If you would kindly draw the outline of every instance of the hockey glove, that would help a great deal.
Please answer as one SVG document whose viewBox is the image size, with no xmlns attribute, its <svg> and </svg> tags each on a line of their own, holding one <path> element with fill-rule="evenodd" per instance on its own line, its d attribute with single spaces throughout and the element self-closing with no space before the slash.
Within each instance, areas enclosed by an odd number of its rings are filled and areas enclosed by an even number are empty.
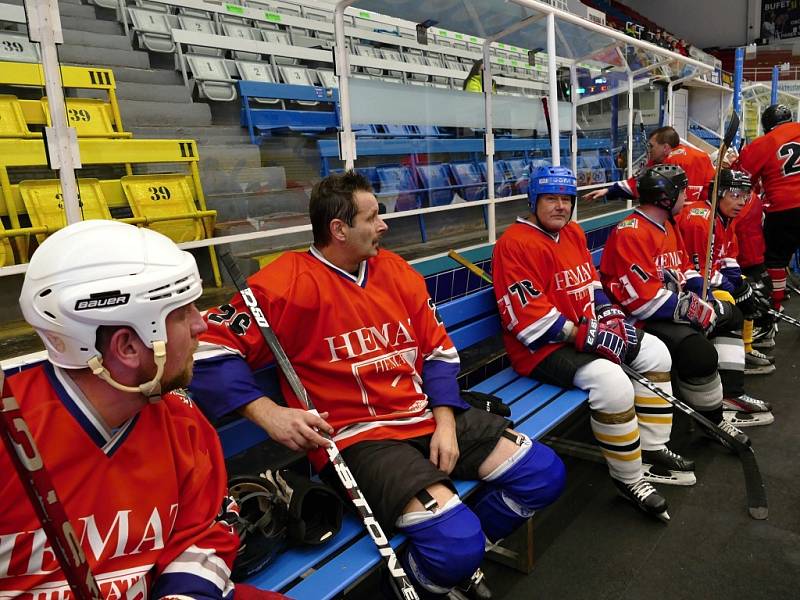
<svg viewBox="0 0 800 600">
<path fill-rule="evenodd" d="M 701 300 L 699 296 L 691 292 L 680 292 L 678 295 L 678 301 L 673 316 L 674 322 L 678 323 L 687 324 L 706 333 L 711 330 L 717 317 L 714 307 L 708 302 Z"/>
<path fill-rule="evenodd" d="M 597 316 L 598 321 L 602 324 L 609 324 L 614 323 L 618 328 L 618 332 L 623 333 L 626 344 L 626 350 L 624 360 L 626 363 L 634 359 L 638 353 L 639 349 L 639 339 L 637 333 L 636 328 L 625 320 L 626 315 L 622 310 L 611 304 L 605 304 L 596 307 L 595 311 Z"/>
<path fill-rule="evenodd" d="M 771 292 L 763 282 L 762 279 L 751 284 L 756 309 L 753 318 L 763 317 L 772 307 L 770 297 Z"/>
<path fill-rule="evenodd" d="M 681 291 L 682 287 L 681 277 L 676 270 L 665 268 L 662 272 L 662 282 L 665 289 L 677 294 Z"/>
<path fill-rule="evenodd" d="M 626 353 L 625 335 L 624 328 L 617 324 L 604 324 L 594 319 L 583 318 L 577 328 L 575 343 L 576 349 L 582 352 L 594 353 L 619 365 Z"/>
<path fill-rule="evenodd" d="M 482 410 L 507 418 L 511 416 L 511 410 L 509 406 L 503 403 L 502 399 L 492 395 L 480 392 L 462 390 L 460 393 L 461 398 L 473 407 Z"/>
<path fill-rule="evenodd" d="M 736 304 L 747 319 L 752 319 L 757 310 L 757 300 L 753 289 L 749 283 L 745 280 L 742 280 L 742 284 L 731 292 Z"/>
<path fill-rule="evenodd" d="M 726 331 L 729 329 L 731 321 L 734 317 L 734 304 L 728 301 L 722 300 L 716 298 L 711 302 L 716 317 L 712 328 L 721 331 Z"/>
</svg>

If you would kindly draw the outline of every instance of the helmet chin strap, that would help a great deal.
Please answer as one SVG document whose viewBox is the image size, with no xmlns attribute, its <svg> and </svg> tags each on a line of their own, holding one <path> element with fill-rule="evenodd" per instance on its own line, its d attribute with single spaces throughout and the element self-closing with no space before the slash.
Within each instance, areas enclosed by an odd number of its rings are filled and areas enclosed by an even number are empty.
<svg viewBox="0 0 800 600">
<path fill-rule="evenodd" d="M 164 341 L 155 341 L 153 344 L 154 360 L 157 370 L 152 380 L 135 387 L 124 385 L 114 380 L 108 370 L 103 366 L 101 357 L 92 357 L 87 363 L 91 369 L 92 373 L 116 389 L 127 392 L 140 393 L 148 397 L 149 401 L 153 403 L 157 402 L 160 398 L 161 394 L 161 378 L 163 374 L 166 360 L 166 346 Z"/>
</svg>

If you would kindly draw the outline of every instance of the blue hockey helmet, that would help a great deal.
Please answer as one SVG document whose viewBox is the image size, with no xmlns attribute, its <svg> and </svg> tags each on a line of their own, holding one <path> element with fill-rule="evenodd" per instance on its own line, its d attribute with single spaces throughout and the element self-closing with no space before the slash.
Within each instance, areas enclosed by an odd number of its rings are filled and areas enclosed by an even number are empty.
<svg viewBox="0 0 800 600">
<path fill-rule="evenodd" d="M 573 208 L 577 194 L 577 182 L 574 173 L 568 168 L 560 166 L 540 166 L 532 173 L 529 184 L 528 193 L 529 203 L 531 211 L 535 214 L 537 200 L 540 195 L 545 194 L 567 195 L 572 197 Z"/>
</svg>

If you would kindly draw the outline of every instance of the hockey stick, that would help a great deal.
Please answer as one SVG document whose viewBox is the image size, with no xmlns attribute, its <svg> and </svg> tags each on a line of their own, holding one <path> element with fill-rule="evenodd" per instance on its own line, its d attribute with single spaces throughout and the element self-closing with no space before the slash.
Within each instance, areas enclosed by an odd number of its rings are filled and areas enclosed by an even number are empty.
<svg viewBox="0 0 800 600">
<path fill-rule="evenodd" d="M 800 320 L 797 319 L 778 311 L 773 309 L 769 309 L 765 312 L 770 315 L 778 319 L 782 320 L 795 326 L 800 327 Z"/>
<path fill-rule="evenodd" d="M 454 250 L 450 249 L 448 256 L 487 282 L 492 284 L 492 279 L 485 271 L 466 259 Z"/>
<path fill-rule="evenodd" d="M 386 563 L 390 574 L 394 579 L 404 600 L 419 600 L 419 596 L 410 581 L 369 505 L 333 440 L 326 432 L 318 431 L 329 442 L 326 450 L 328 457 L 348 495 L 364 523 L 366 529 Z M 228 247 L 218 250 L 218 255 L 239 291 L 246 306 L 258 325 L 262 336 L 272 352 L 291 389 L 308 411 L 320 416 L 289 360 L 277 337 L 259 306 L 255 296 L 234 260 Z"/>
<path fill-rule="evenodd" d="M 51 545 L 54 554 L 59 563 L 74 597 L 80 600 L 103 600 L 100 591 L 74 529 L 68 519 L 44 465 L 40 454 L 15 398 L 9 396 L 0 399 L 0 433 L 7 451 Z M 4 374 L 0 369 L 0 394 L 3 388 Z"/>
<path fill-rule="evenodd" d="M 725 441 L 737 454 L 741 462 L 744 475 L 748 506 L 748 510 L 751 517 L 758 520 L 766 519 L 768 515 L 766 492 L 754 452 L 751 446 L 740 441 L 726 432 L 688 405 L 664 391 L 642 375 L 622 362 L 621 367 L 628 376 L 662 398 L 699 423 L 716 437 Z M 472 264 L 473 269 L 480 269 L 465 258 L 452 251 L 449 255 L 463 265 Z"/>
<path fill-rule="evenodd" d="M 723 159 L 739 128 L 739 116 L 734 110 L 732 116 L 727 128 L 718 153 L 714 179 L 712 187 L 709 193 L 712 194 L 710 224 L 707 241 L 706 256 L 706 261 L 703 273 L 703 285 L 701 298 L 705 300 L 709 285 L 710 279 L 713 250 L 713 241 L 717 203 L 717 199 L 719 178 L 722 167 Z"/>
<path fill-rule="evenodd" d="M 751 517 L 758 520 L 762 520 L 768 518 L 768 511 L 766 491 L 752 446 L 748 443 L 744 443 L 720 428 L 688 405 L 669 394 L 626 364 L 622 363 L 621 367 L 629 377 L 674 406 L 697 422 L 713 435 L 727 443 L 734 451 L 740 459 L 744 475 L 748 507 L 748 511 Z"/>
</svg>

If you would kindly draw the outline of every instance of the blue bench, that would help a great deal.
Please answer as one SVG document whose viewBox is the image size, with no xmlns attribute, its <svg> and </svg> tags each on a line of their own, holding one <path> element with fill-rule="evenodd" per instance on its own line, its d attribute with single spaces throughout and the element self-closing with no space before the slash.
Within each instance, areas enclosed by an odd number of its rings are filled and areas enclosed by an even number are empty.
<svg viewBox="0 0 800 600">
<path fill-rule="evenodd" d="M 289 549 L 281 555 L 263 571 L 250 578 L 248 582 L 260 588 L 281 591 L 298 600 L 322 600 L 333 597 L 354 584 L 381 561 L 372 541 L 356 516 L 347 513 L 341 531 L 324 545 Z M 491 376 L 472 388 L 478 391 L 494 394 L 510 405 L 515 428 L 534 439 L 539 438 L 559 424 L 583 404 L 587 397 L 586 393 L 577 389 L 568 390 L 519 376 L 509 367 Z M 499 334 L 501 327 L 492 288 L 488 287 L 463 297 L 440 304 L 438 310 L 456 347 L 461 350 L 480 343 Z M 218 429 L 226 458 L 266 439 L 266 434 L 248 421 L 241 420 Z M 274 368 L 260 374 L 266 392 L 276 398 L 277 385 Z M 469 494 L 479 483 L 472 481 L 456 481 L 456 487 L 461 496 Z M 405 541 L 401 534 L 391 539 L 392 547 L 397 547 Z"/>
</svg>

